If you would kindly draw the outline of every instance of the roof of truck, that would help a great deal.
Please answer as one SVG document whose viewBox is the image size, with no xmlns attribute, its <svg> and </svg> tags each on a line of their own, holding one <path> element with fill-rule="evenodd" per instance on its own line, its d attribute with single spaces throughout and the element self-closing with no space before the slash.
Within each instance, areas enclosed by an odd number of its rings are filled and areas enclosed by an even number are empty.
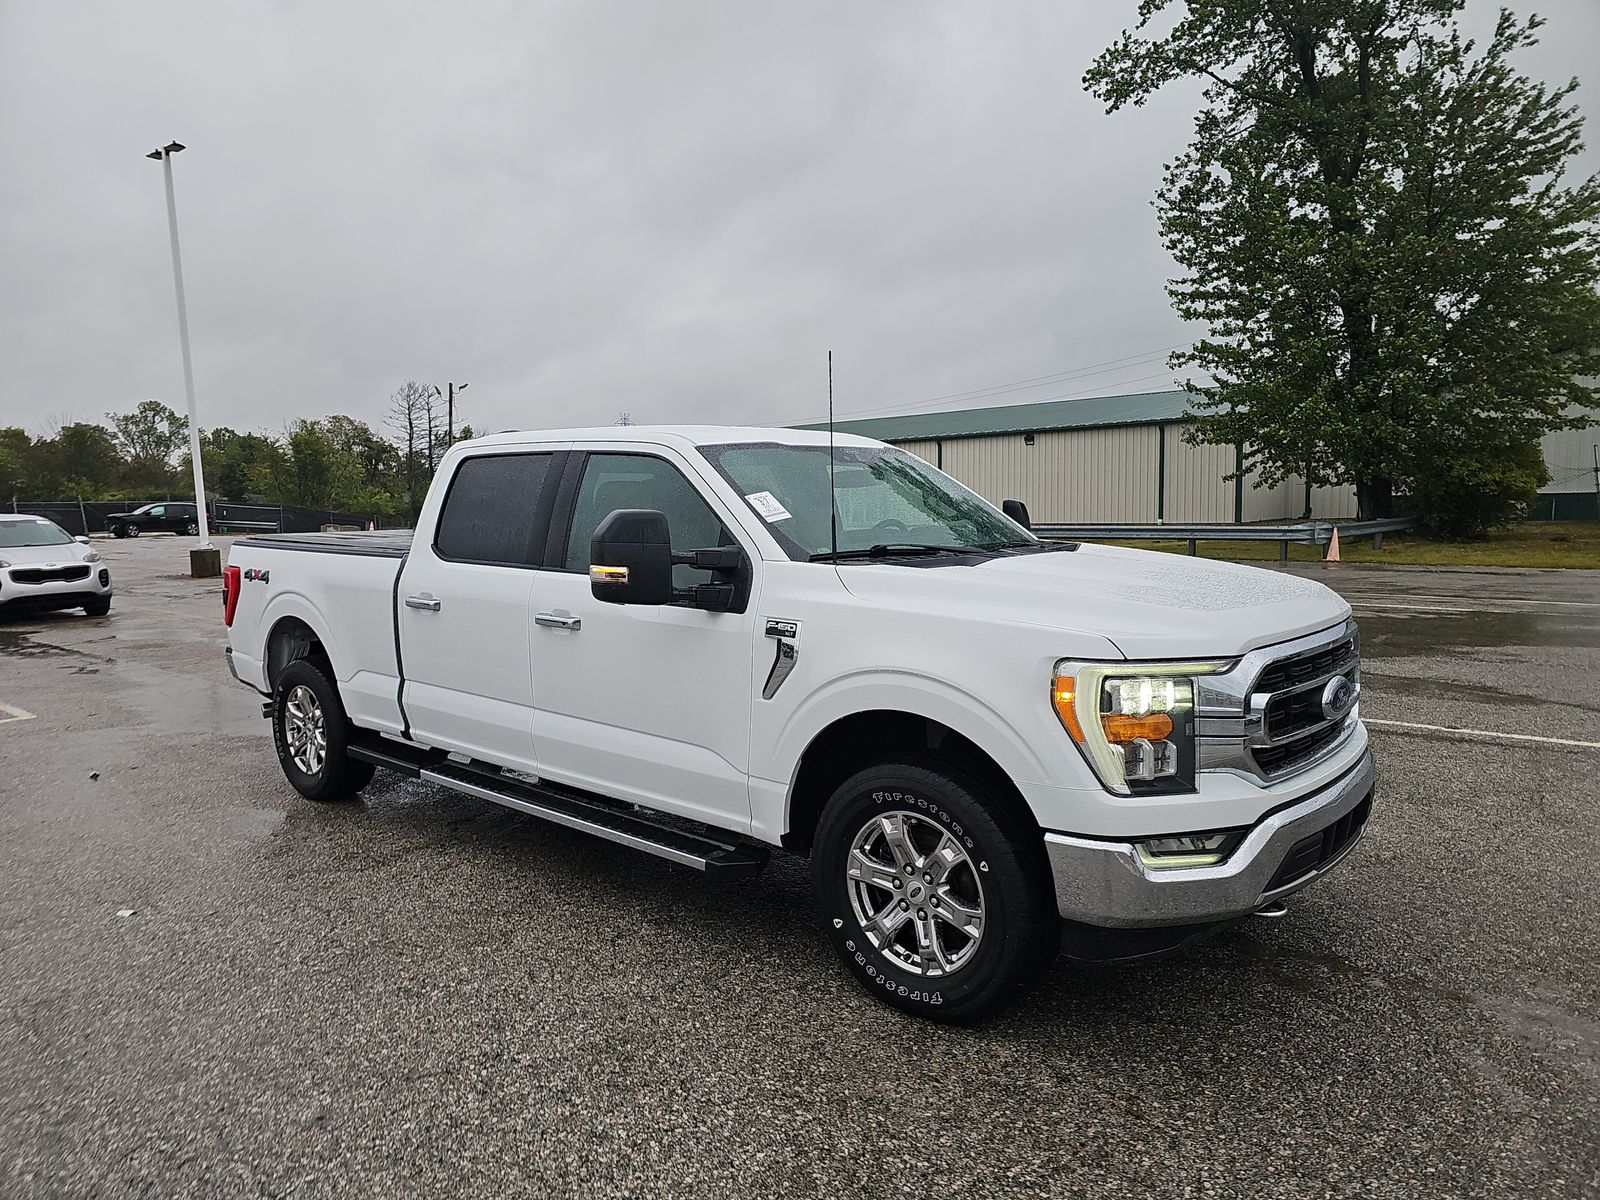
<svg viewBox="0 0 1600 1200">
<path fill-rule="evenodd" d="M 471 446 L 575 441 L 662 444 L 693 446 L 758 442 L 792 445 L 828 445 L 829 436 L 826 430 L 808 430 L 763 426 L 659 425 L 612 426 L 585 428 L 521 430 L 507 431 L 472 439 Z M 879 445 L 875 439 L 838 432 L 835 441 L 841 445 Z"/>
</svg>

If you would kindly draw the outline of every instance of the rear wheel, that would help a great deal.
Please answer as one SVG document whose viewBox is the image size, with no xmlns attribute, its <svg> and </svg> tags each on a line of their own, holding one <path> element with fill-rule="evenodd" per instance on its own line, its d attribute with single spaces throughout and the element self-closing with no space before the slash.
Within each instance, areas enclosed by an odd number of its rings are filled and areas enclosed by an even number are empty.
<svg viewBox="0 0 1600 1200">
<path fill-rule="evenodd" d="M 935 765 L 896 761 L 862 770 L 839 787 L 824 810 L 817 830 L 813 859 L 814 887 L 827 932 L 848 969 L 877 997 L 910 1013 L 943 1021 L 971 1021 L 992 1012 L 1020 996 L 1052 962 L 1059 939 L 1058 917 L 1037 832 L 1026 829 L 983 784 Z"/>
<path fill-rule="evenodd" d="M 317 802 L 351 797 L 372 780 L 374 765 L 348 756 L 352 729 L 335 684 L 319 662 L 302 658 L 288 665 L 279 676 L 274 689 L 273 728 L 275 747 L 286 778 L 302 795 Z"/>
<path fill-rule="evenodd" d="M 83 607 L 86 614 L 92 617 L 99 617 L 108 615 L 111 608 L 111 596 L 106 596 L 93 599 L 85 603 Z"/>
<path fill-rule="evenodd" d="M 190 521 L 186 524 L 184 528 L 185 535 L 190 536 L 198 536 L 198 523 Z"/>
</svg>

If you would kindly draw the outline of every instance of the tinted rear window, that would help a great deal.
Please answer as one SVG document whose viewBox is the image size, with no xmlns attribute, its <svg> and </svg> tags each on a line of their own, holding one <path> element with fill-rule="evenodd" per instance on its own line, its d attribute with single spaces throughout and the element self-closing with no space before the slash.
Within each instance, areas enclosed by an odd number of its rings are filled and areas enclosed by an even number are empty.
<svg viewBox="0 0 1600 1200">
<path fill-rule="evenodd" d="M 551 453 L 475 457 L 464 460 L 454 476 L 439 521 L 434 547 L 443 558 L 476 562 L 522 566 L 535 565 L 543 545 L 543 530 L 534 528 L 540 511 L 540 495 L 551 472 Z"/>
</svg>

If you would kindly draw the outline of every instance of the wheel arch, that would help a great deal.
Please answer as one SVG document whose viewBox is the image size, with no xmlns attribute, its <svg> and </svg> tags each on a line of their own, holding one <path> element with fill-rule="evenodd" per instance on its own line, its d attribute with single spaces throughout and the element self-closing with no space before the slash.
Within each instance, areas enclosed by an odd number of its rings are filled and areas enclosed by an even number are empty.
<svg viewBox="0 0 1600 1200">
<path fill-rule="evenodd" d="M 1040 825 L 1011 774 L 978 738 L 949 722 L 906 708 L 864 709 L 838 717 L 815 733 L 799 758 L 791 784 L 782 845 L 793 852 L 809 855 L 823 807 L 836 789 L 853 774 L 877 762 L 911 760 L 981 784 L 1025 834 L 1042 833 Z"/>
<path fill-rule="evenodd" d="M 300 659 L 311 659 L 322 663 L 337 686 L 338 681 L 334 649 L 320 628 L 302 612 L 288 610 L 269 617 L 270 622 L 263 650 L 263 672 L 269 693 L 273 690 L 278 676 L 287 665 Z"/>
</svg>

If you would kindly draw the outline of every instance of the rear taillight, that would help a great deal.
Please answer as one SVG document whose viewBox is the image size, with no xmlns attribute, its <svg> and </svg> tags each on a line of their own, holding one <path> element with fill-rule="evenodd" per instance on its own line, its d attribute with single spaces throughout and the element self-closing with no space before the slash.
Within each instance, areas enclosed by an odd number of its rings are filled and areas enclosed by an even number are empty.
<svg viewBox="0 0 1600 1200">
<path fill-rule="evenodd" d="M 241 568 L 230 565 L 224 568 L 222 595 L 225 626 L 230 627 L 233 622 L 241 588 Z"/>
</svg>

